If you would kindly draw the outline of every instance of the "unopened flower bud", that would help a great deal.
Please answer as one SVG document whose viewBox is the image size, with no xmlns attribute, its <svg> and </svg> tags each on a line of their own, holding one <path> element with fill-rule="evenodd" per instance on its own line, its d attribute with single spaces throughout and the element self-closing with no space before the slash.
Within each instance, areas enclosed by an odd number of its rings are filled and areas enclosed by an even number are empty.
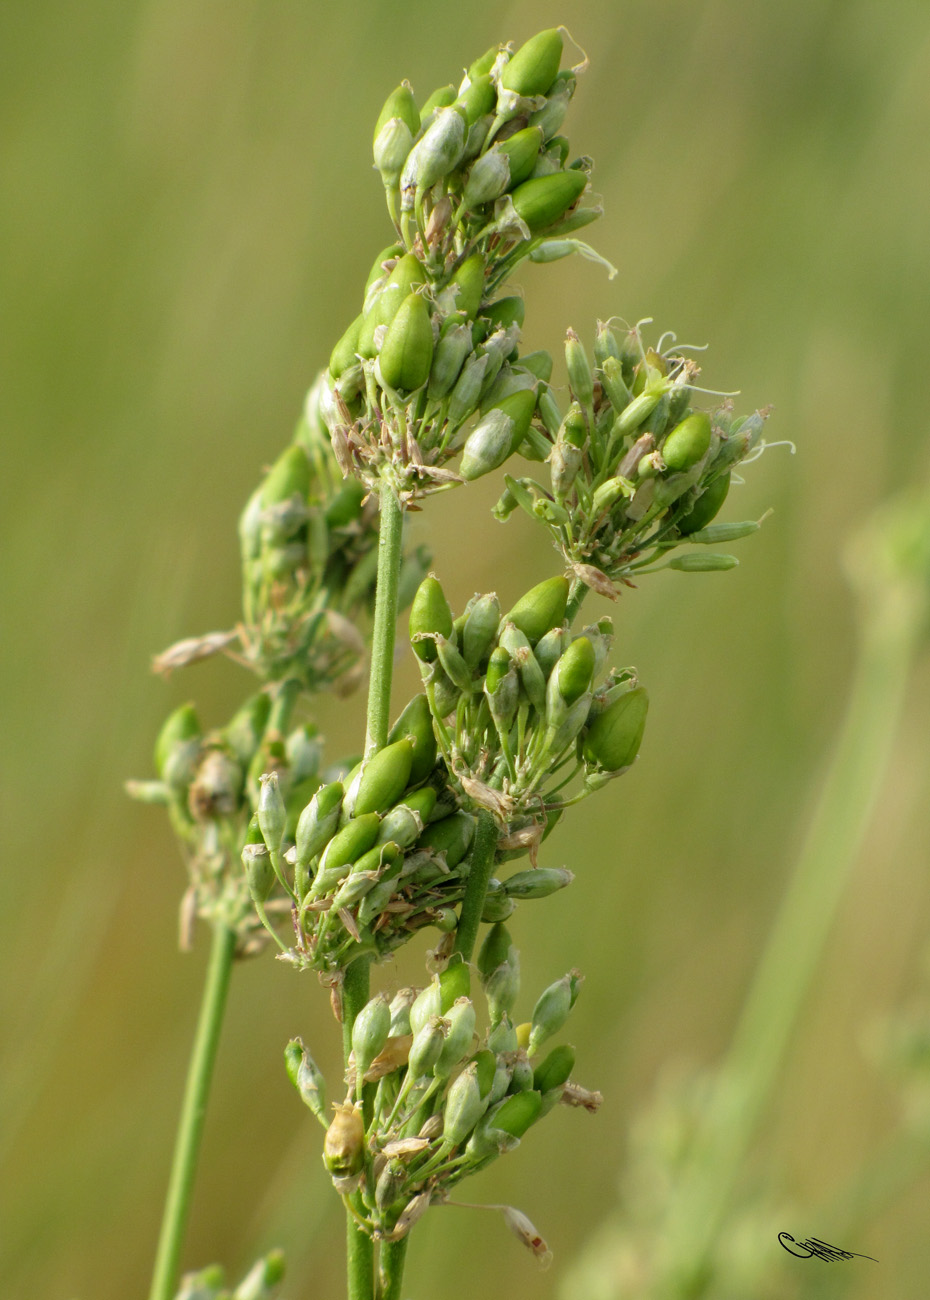
<svg viewBox="0 0 930 1300">
<path fill-rule="evenodd" d="M 285 1065 L 289 1079 L 299 1093 L 303 1101 L 317 1118 L 326 1127 L 326 1096 L 325 1081 L 319 1069 L 300 1038 L 290 1040 L 285 1049 Z"/>
<path fill-rule="evenodd" d="M 447 677 L 465 694 L 469 694 L 473 688 L 472 675 L 464 659 L 452 642 L 441 636 L 435 636 L 435 642 L 439 661 Z"/>
<path fill-rule="evenodd" d="M 410 1008 L 410 1022 L 412 1033 L 416 1036 L 430 1020 L 441 1016 L 441 990 L 437 979 L 433 979 L 426 987 L 418 992 Z"/>
<path fill-rule="evenodd" d="M 565 119 L 569 105 L 577 84 L 575 76 L 569 69 L 559 74 L 547 93 L 546 104 L 530 116 L 530 124 L 538 127 L 542 130 L 544 139 L 549 140 L 558 133 Z"/>
<path fill-rule="evenodd" d="M 425 130 L 434 119 L 437 111 L 454 103 L 458 91 L 454 85 L 450 84 L 434 90 L 424 103 L 420 111 L 420 125 Z"/>
<path fill-rule="evenodd" d="M 542 1099 L 539 1093 L 532 1090 L 526 1090 L 512 1095 L 503 1101 L 496 1109 L 488 1115 L 489 1127 L 518 1138 L 522 1137 L 539 1116 Z"/>
<path fill-rule="evenodd" d="M 327 1130 L 324 1140 L 323 1159 L 327 1169 L 333 1176 L 350 1177 L 360 1172 L 364 1164 L 364 1150 L 365 1130 L 361 1109 L 354 1105 L 337 1103 L 333 1106 L 336 1113 Z"/>
<path fill-rule="evenodd" d="M 346 874 L 350 865 L 375 846 L 381 820 L 376 812 L 359 816 L 349 821 L 328 843 L 322 856 L 314 886 L 315 890 L 324 885 L 323 874 L 327 872 L 327 879 L 333 882 L 342 874 Z"/>
<path fill-rule="evenodd" d="M 574 639 L 559 660 L 550 679 L 548 688 L 551 698 L 551 712 L 557 712 L 556 705 L 558 697 L 566 705 L 571 705 L 590 688 L 595 668 L 595 652 L 590 640 L 585 636 L 579 636 Z M 558 721 L 553 717 L 549 717 L 550 725 L 558 725 Z"/>
<path fill-rule="evenodd" d="M 301 446 L 293 444 L 283 451 L 266 476 L 262 489 L 262 504 L 265 509 L 274 505 L 285 502 L 295 495 L 305 501 L 309 492 L 311 479 L 311 469 L 307 454 Z"/>
<path fill-rule="evenodd" d="M 439 296 L 441 309 L 465 313 L 466 319 L 473 320 L 479 309 L 485 290 L 486 261 L 482 253 L 474 253 L 458 267 L 449 283 Z"/>
<path fill-rule="evenodd" d="M 273 891 L 277 880 L 271 861 L 271 857 L 265 842 L 248 842 L 243 846 L 241 857 L 251 898 L 259 906 L 265 903 Z"/>
<path fill-rule="evenodd" d="M 637 687 L 622 694 L 596 717 L 584 737 L 583 755 L 586 762 L 610 772 L 618 771 L 630 766 L 638 753 L 644 731 L 648 709 L 648 694 L 644 687 Z"/>
</svg>

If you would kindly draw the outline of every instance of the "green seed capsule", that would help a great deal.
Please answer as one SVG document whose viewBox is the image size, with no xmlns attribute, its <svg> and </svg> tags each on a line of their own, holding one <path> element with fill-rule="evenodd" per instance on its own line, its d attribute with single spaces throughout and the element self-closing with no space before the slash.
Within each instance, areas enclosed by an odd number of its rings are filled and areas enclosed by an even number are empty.
<svg viewBox="0 0 930 1300">
<path fill-rule="evenodd" d="M 509 897 L 520 899 L 531 899 L 547 897 L 570 884 L 574 879 L 574 874 L 567 869 L 547 868 L 540 867 L 517 873 L 504 882 L 504 887 Z"/>
<path fill-rule="evenodd" d="M 602 386 L 614 411 L 619 415 L 632 402 L 632 395 L 623 378 L 623 370 L 622 363 L 619 358 L 609 354 L 600 364 Z"/>
<path fill-rule="evenodd" d="M 513 191 L 512 198 L 515 211 L 533 233 L 542 231 L 558 222 L 578 200 L 587 186 L 587 177 L 582 171 L 570 170 L 551 175 L 533 178 L 524 182 Z"/>
<path fill-rule="evenodd" d="M 485 204 L 492 202 L 506 192 L 511 182 L 511 173 L 509 159 L 498 150 L 492 149 L 477 159 L 469 171 L 463 194 L 463 202 L 468 210 L 473 211 Z"/>
<path fill-rule="evenodd" d="M 703 555 L 695 553 L 676 557 L 668 562 L 667 567 L 674 570 L 685 572 L 702 572 L 725 571 L 737 567 L 739 562 L 736 557 L 723 554 L 707 554 Z"/>
<path fill-rule="evenodd" d="M 509 188 L 513 188 L 520 184 L 531 176 L 543 141 L 542 131 L 536 126 L 528 126 L 493 147 L 507 159 L 509 166 Z"/>
<path fill-rule="evenodd" d="M 538 127 L 542 130 L 545 141 L 557 135 L 564 121 L 577 84 L 576 77 L 569 69 L 559 73 L 553 84 L 548 91 L 545 105 L 530 116 L 530 124 Z"/>
<path fill-rule="evenodd" d="M 402 189 L 408 192 L 413 190 L 422 193 L 429 189 L 456 167 L 464 154 L 466 135 L 465 118 L 453 107 L 442 107 L 437 109 L 431 122 L 410 153 L 404 166 L 400 184 Z"/>
<path fill-rule="evenodd" d="M 459 957 L 451 961 L 449 966 L 439 974 L 441 1014 L 445 1015 L 459 999 L 466 999 L 470 997 L 471 989 L 470 970 L 468 964 Z"/>
<path fill-rule="evenodd" d="M 537 642 L 534 653 L 546 679 L 548 680 L 556 663 L 571 642 L 566 638 L 561 628 L 552 628 Z"/>
<path fill-rule="evenodd" d="M 412 290 L 425 283 L 424 268 L 414 254 L 408 253 L 399 259 L 384 284 L 365 311 L 358 338 L 357 352 L 363 357 L 370 358 L 375 355 L 374 333 L 379 326 L 389 326 Z"/>
<path fill-rule="evenodd" d="M 405 80 L 386 100 L 377 120 L 373 136 L 373 142 L 376 146 L 379 134 L 385 125 L 392 119 L 401 119 L 414 137 L 420 129 L 420 115 L 417 109 L 411 86 Z"/>
<path fill-rule="evenodd" d="M 366 282 L 363 297 L 364 306 L 363 317 L 370 304 L 369 299 L 374 297 L 373 292 L 376 286 L 380 289 L 387 282 L 390 272 L 386 270 L 384 264 L 389 261 L 394 264 L 405 255 L 404 247 L 397 243 L 393 243 L 380 251 L 373 263 Z"/>
<path fill-rule="evenodd" d="M 558 73 L 563 49 L 562 35 L 558 29 L 548 29 L 539 33 L 520 47 L 500 73 L 500 86 L 522 97 L 544 95 L 552 85 Z"/>
<path fill-rule="evenodd" d="M 468 614 L 462 634 L 462 652 L 465 663 L 470 671 L 476 671 L 489 653 L 496 639 L 501 615 L 500 602 L 494 593 L 481 596 L 477 599 Z"/>
<path fill-rule="evenodd" d="M 467 71 L 468 80 L 472 80 L 491 72 L 500 50 L 500 45 L 494 45 L 479 58 L 470 65 Z"/>
<path fill-rule="evenodd" d="M 356 1094 L 360 1093 L 363 1078 L 374 1060 L 384 1047 L 390 1031 L 391 1015 L 388 1000 L 383 994 L 379 994 L 366 1003 L 356 1017 L 351 1034 L 352 1048 L 355 1060 L 356 1080 Z"/>
<path fill-rule="evenodd" d="M 456 1067 L 471 1050 L 476 1022 L 476 1014 L 474 1006 L 468 998 L 464 997 L 457 1000 L 445 1014 L 448 1025 L 447 1036 L 433 1069 L 436 1078 L 448 1078 Z"/>
<path fill-rule="evenodd" d="M 689 469 L 704 457 L 710 445 L 711 435 L 711 421 L 705 412 L 696 412 L 687 417 L 668 434 L 662 446 L 662 456 L 668 469 L 678 473 Z"/>
<path fill-rule="evenodd" d="M 689 534 L 689 541 L 694 544 L 713 545 L 735 541 L 759 531 L 761 525 L 756 521 L 737 522 L 713 524 L 695 532 Z"/>
<path fill-rule="evenodd" d="M 525 303 L 522 297 L 514 295 L 500 298 L 485 306 L 482 310 L 480 321 L 487 326 L 488 333 L 498 329 L 507 329 L 514 324 L 521 328 L 525 318 Z"/>
<path fill-rule="evenodd" d="M 500 467 L 513 453 L 515 444 L 514 421 L 499 408 L 494 408 L 482 416 L 464 444 L 459 470 L 465 481 L 473 481 Z"/>
<path fill-rule="evenodd" d="M 474 820 L 471 815 L 462 810 L 427 826 L 417 841 L 417 848 L 429 848 L 436 854 L 444 854 L 447 865 L 452 870 L 463 860 L 469 849 L 474 835 Z"/>
<path fill-rule="evenodd" d="M 569 581 L 561 575 L 544 580 L 525 594 L 504 617 L 504 623 L 510 622 L 525 635 L 532 645 L 552 628 L 561 626 L 565 616 L 569 591 Z"/>
<path fill-rule="evenodd" d="M 333 349 L 330 357 L 329 366 L 330 375 L 335 380 L 339 379 L 349 368 L 355 365 L 359 338 L 364 315 L 360 314 L 351 323 Z"/>
<path fill-rule="evenodd" d="M 410 1013 L 411 1028 L 414 1035 L 418 1035 L 431 1019 L 439 1019 L 441 1008 L 441 991 L 437 980 L 435 979 L 418 993 L 411 1006 Z"/>
<path fill-rule="evenodd" d="M 305 868 L 313 858 L 320 853 L 336 831 L 340 816 L 344 790 L 341 782 L 333 782 L 319 789 L 299 817 L 295 835 L 297 864 Z"/>
<path fill-rule="evenodd" d="M 540 995 L 533 1012 L 528 1047 L 529 1055 L 534 1055 L 542 1043 L 562 1028 L 577 998 L 582 979 L 578 972 L 573 971 L 551 985 Z"/>
<path fill-rule="evenodd" d="M 566 705 L 571 705 L 590 688 L 595 667 L 595 652 L 591 642 L 585 635 L 575 639 L 558 661 L 555 671 L 556 688 Z"/>
<path fill-rule="evenodd" d="M 467 86 L 462 89 L 454 102 L 455 106 L 464 113 L 466 122 L 470 127 L 480 118 L 493 112 L 496 104 L 497 92 L 488 72 L 470 79 Z"/>
<path fill-rule="evenodd" d="M 714 479 L 703 491 L 689 512 L 678 520 L 677 527 L 681 536 L 688 536 L 706 527 L 715 517 L 721 508 L 727 496 L 730 484 L 730 475 L 729 471 Z"/>
<path fill-rule="evenodd" d="M 443 87 L 437 88 L 426 100 L 420 112 L 420 126 L 425 128 L 438 109 L 448 107 L 454 103 L 457 93 L 456 87 L 450 84 Z"/>
<path fill-rule="evenodd" d="M 453 326 L 441 336 L 435 348 L 429 380 L 428 395 L 431 400 L 438 400 L 450 393 L 456 382 L 466 359 L 472 350 L 472 339 L 471 330 L 468 324 L 462 323 Z"/>
<path fill-rule="evenodd" d="M 421 388 L 429 379 L 434 347 L 433 334 L 429 311 L 425 298 L 420 293 L 410 293 L 401 305 L 387 330 L 379 357 L 381 375 L 386 385 L 395 390 L 412 391 Z"/>
<path fill-rule="evenodd" d="M 610 772 L 618 771 L 630 766 L 638 754 L 644 731 L 648 709 L 648 694 L 644 687 L 636 687 L 620 696 L 598 715 L 588 730 L 583 742 L 583 755 L 586 762 Z"/>
<path fill-rule="evenodd" d="M 334 872 L 345 866 L 349 866 L 374 846 L 377 839 L 380 822 L 379 816 L 373 812 L 356 817 L 333 836 L 327 846 L 320 863 L 319 874 L 325 872 Z"/>
<path fill-rule="evenodd" d="M 574 330 L 570 329 L 566 333 L 565 354 L 569 381 L 573 397 L 585 410 L 591 412 L 593 405 L 593 374 L 587 354 L 583 345 Z"/>
<path fill-rule="evenodd" d="M 397 1037 L 404 1037 L 412 1033 L 410 1022 L 410 1009 L 416 997 L 416 991 L 409 987 L 403 987 L 395 994 L 390 1004 L 391 1017 L 390 1036 Z"/>
<path fill-rule="evenodd" d="M 350 1177 L 360 1172 L 364 1165 L 365 1129 L 361 1109 L 355 1106 L 336 1103 L 336 1114 L 325 1134 L 323 1157 L 326 1168 L 336 1177 Z"/>
<path fill-rule="evenodd" d="M 274 890 L 277 878 L 272 865 L 270 853 L 263 841 L 255 842 L 251 837 L 243 847 L 241 857 L 251 898 L 258 905 L 264 904 Z M 252 818 L 256 825 L 257 831 L 257 819 Z"/>
<path fill-rule="evenodd" d="M 439 661 L 446 675 L 463 694 L 470 694 L 474 688 L 472 674 L 461 655 L 452 642 L 441 636 L 436 636 L 435 641 Z"/>
<path fill-rule="evenodd" d="M 516 951 L 509 930 L 502 924 L 495 924 L 489 930 L 479 950 L 476 963 L 480 978 L 483 984 L 501 964 L 508 962 Z"/>
<path fill-rule="evenodd" d="M 490 1125 L 494 1128 L 517 1138 L 522 1137 L 539 1116 L 542 1102 L 541 1095 L 537 1092 L 530 1090 L 518 1093 L 507 1098 L 489 1116 Z"/>
<path fill-rule="evenodd" d="M 266 508 L 289 500 L 295 494 L 305 501 L 309 493 L 311 481 L 311 467 L 306 453 L 300 445 L 292 444 L 279 457 L 266 477 L 262 489 L 262 505 Z"/>
<path fill-rule="evenodd" d="M 414 1081 L 430 1077 L 442 1051 L 445 1040 L 445 1023 L 434 1015 L 425 1022 L 419 1030 L 415 1030 L 408 1060 L 408 1077 Z"/>
<path fill-rule="evenodd" d="M 535 1067 L 533 1087 L 542 1094 L 564 1085 L 568 1080 L 574 1067 L 576 1058 L 575 1049 L 570 1045 L 562 1044 L 551 1050 L 542 1062 Z"/>
<path fill-rule="evenodd" d="M 300 1038 L 290 1040 L 285 1049 L 285 1063 L 287 1075 L 303 1101 L 317 1118 L 326 1126 L 326 1094 L 325 1081 L 322 1074 Z"/>
<path fill-rule="evenodd" d="M 256 815 L 265 842 L 272 853 L 276 853 L 280 848 L 286 825 L 286 810 L 277 772 L 272 772 L 261 777 L 261 788 Z"/>
<path fill-rule="evenodd" d="M 369 813 L 383 813 L 395 804 L 406 788 L 409 781 L 412 763 L 413 747 L 408 738 L 404 737 L 374 753 L 363 765 L 354 794 L 351 816 L 356 817 Z M 351 785 L 347 793 L 347 802 L 351 802 Z"/>
<path fill-rule="evenodd" d="M 446 718 L 455 710 L 461 697 L 461 691 L 451 680 L 437 663 L 434 667 L 430 680 L 432 689 L 432 701 L 435 714 L 438 718 Z"/>
<path fill-rule="evenodd" d="M 412 603 L 409 624 L 409 635 L 414 652 L 422 662 L 431 663 L 437 659 L 436 646 L 432 634 L 451 638 L 453 631 L 453 623 L 451 611 L 438 579 L 429 574 L 421 583 Z"/>
<path fill-rule="evenodd" d="M 453 390 L 449 401 L 448 416 L 450 424 L 457 427 L 473 414 L 477 407 L 483 385 L 489 369 L 491 359 L 486 355 L 474 354 L 467 359 Z"/>
<path fill-rule="evenodd" d="M 452 291 L 455 310 L 463 312 L 470 321 L 476 316 L 484 293 L 486 266 L 485 257 L 480 253 L 475 253 L 463 262 L 453 276 L 447 288 Z"/>
<path fill-rule="evenodd" d="M 443 1146 L 450 1150 L 462 1144 L 468 1137 L 487 1108 L 486 1094 L 482 1095 L 478 1074 L 478 1066 L 472 1062 L 458 1076 L 449 1089 L 443 1112 Z"/>
<path fill-rule="evenodd" d="M 405 737 L 412 743 L 412 757 L 409 779 L 411 784 L 417 784 L 427 777 L 435 764 L 436 742 L 428 700 L 424 694 L 419 694 L 409 702 L 389 732 L 388 741 L 390 745 Z M 429 642 L 420 642 L 421 647 Z M 424 817 L 424 822 L 428 817 L 428 812 Z"/>
</svg>

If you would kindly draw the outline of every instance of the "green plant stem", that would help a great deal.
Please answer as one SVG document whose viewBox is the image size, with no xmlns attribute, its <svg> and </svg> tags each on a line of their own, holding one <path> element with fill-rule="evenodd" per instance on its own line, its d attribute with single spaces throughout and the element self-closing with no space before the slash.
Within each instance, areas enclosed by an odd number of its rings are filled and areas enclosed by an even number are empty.
<svg viewBox="0 0 930 1300">
<path fill-rule="evenodd" d="M 150 1300 L 171 1300 L 176 1291 L 179 1263 L 188 1219 L 209 1091 L 217 1052 L 236 944 L 236 933 L 222 923 L 215 923 L 199 1018 L 189 1066 L 150 1293 Z"/>
<path fill-rule="evenodd" d="M 570 628 L 579 612 L 588 592 L 587 586 L 579 580 L 575 580 L 570 591 L 565 614 L 565 620 Z"/>
<path fill-rule="evenodd" d="M 403 505 L 389 483 L 382 482 L 380 498 L 380 515 L 376 595 L 367 714 L 366 756 L 386 744 L 389 726 L 391 689 L 398 600 L 398 587 L 402 549 Z"/>
<path fill-rule="evenodd" d="M 490 812 L 482 810 L 478 815 L 470 866 L 453 951 L 461 954 L 466 962 L 471 959 L 484 909 L 488 885 L 493 868 L 498 836 L 497 826 Z"/>
<path fill-rule="evenodd" d="M 372 1239 L 359 1227 L 351 1213 L 347 1211 L 346 1219 L 347 1227 L 346 1247 L 348 1300 L 374 1300 L 374 1256 Z M 342 994 L 342 1012 L 343 1052 L 346 1068 L 352 1048 L 352 1028 L 359 1013 L 370 998 L 370 960 L 367 956 L 358 958 L 346 968 Z"/>
<path fill-rule="evenodd" d="M 382 1247 L 380 1255 L 380 1282 L 378 1300 L 401 1300 L 401 1292 L 408 1235 L 395 1242 L 386 1242 Z"/>
<path fill-rule="evenodd" d="M 918 635 L 918 618 L 905 584 L 891 587 L 865 613 L 853 686 L 838 739 L 801 851 L 756 972 L 721 1075 L 721 1083 L 709 1116 L 702 1150 L 690 1176 L 681 1185 L 666 1236 L 673 1278 L 699 1277 L 725 1221 L 750 1144 L 774 1090 L 782 1060 L 820 960 L 852 868 L 857 860 L 887 767 Z M 671 1294 L 689 1294 L 686 1285 Z"/>
</svg>

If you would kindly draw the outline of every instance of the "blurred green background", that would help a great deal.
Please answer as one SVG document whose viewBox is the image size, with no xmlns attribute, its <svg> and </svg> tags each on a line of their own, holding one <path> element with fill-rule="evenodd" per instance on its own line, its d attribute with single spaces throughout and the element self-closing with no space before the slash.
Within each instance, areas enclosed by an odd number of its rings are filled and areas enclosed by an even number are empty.
<svg viewBox="0 0 930 1300">
<path fill-rule="evenodd" d="M 923 0 L 646 0 L 467 4 L 218 0 L 49 0 L 0 9 L 0 294 L 3 304 L 2 796 L 2 1288 L 9 1300 L 113 1300 L 145 1294 L 205 950 L 178 956 L 175 917 L 184 879 L 165 817 L 124 798 L 123 779 L 149 775 L 152 738 L 170 706 L 194 696 L 207 724 L 220 724 L 249 685 L 240 669 L 212 662 L 163 683 L 148 674 L 149 656 L 179 637 L 231 625 L 239 609 L 235 519 L 258 474 L 289 437 L 308 384 L 353 313 L 372 257 L 390 235 L 378 179 L 370 170 L 370 132 L 385 95 L 405 76 L 423 97 L 493 43 L 564 21 L 592 58 L 567 122 L 574 151 L 593 155 L 606 214 L 589 237 L 620 269 L 615 281 L 580 260 L 526 270 L 527 343 L 557 352 L 569 324 L 590 341 L 596 317 L 645 317 L 701 344 L 708 387 L 741 390 L 744 408 L 774 404 L 769 434 L 798 444 L 770 451 L 730 496 L 728 519 L 775 511 L 730 574 L 658 574 L 616 606 L 616 662 L 637 664 L 654 700 L 640 764 L 550 839 L 544 861 L 578 873 L 566 895 L 521 909 L 515 929 L 528 995 L 578 963 L 588 978 L 573 1020 L 581 1080 L 605 1091 L 602 1114 L 558 1113 L 468 1191 L 478 1199 L 514 1202 L 531 1215 L 557 1254 L 544 1276 L 494 1217 L 439 1209 L 411 1250 L 409 1295 L 555 1297 L 561 1273 L 615 1202 L 630 1117 L 647 1103 L 666 1062 L 713 1063 L 723 1050 L 801 835 L 848 685 L 855 622 L 839 559 L 844 538 L 886 492 L 930 475 L 925 374 L 930 307 L 930 10 Z M 916 671 L 890 774 L 755 1159 L 777 1195 L 804 1208 L 830 1196 L 896 1125 L 897 1097 L 862 1051 L 870 1025 L 914 994 L 930 927 L 929 664 Z M 300 1032 L 334 1077 L 334 1030 L 322 988 L 264 958 L 236 973 L 186 1259 L 243 1270 L 262 1247 L 282 1245 L 292 1265 L 288 1297 L 340 1295 L 342 1216 L 319 1163 L 319 1131 L 290 1091 L 280 1062 L 284 1041 Z M 456 609 L 476 590 L 497 589 L 505 606 L 556 563 L 527 520 L 491 521 L 496 481 L 442 499 L 416 520 Z M 925 1297 L 930 1276 L 926 1175 L 849 1246 L 880 1258 L 849 1276 L 854 1297 Z M 333 755 L 359 747 L 362 696 L 319 710 Z M 416 976 L 413 955 L 385 973 L 392 988 Z M 416 679 L 408 656 L 396 682 L 398 708 Z M 778 1230 L 818 1235 L 817 1221 L 777 1222 Z"/>
</svg>

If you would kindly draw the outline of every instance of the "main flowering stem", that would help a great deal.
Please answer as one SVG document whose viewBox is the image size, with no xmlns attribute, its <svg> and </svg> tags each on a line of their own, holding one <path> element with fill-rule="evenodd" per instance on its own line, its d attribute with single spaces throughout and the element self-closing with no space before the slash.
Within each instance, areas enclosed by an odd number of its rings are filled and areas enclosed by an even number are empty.
<svg viewBox="0 0 930 1300">
<path fill-rule="evenodd" d="M 149 1300 L 171 1300 L 175 1293 L 181 1252 L 188 1218 L 200 1145 L 213 1070 L 216 1058 L 236 944 L 235 932 L 222 923 L 216 923 L 198 1023 L 188 1073 Z"/>
<path fill-rule="evenodd" d="M 388 736 L 403 527 L 403 506 L 398 496 L 387 483 L 383 483 L 380 498 L 380 522 L 377 579 L 367 714 L 366 757 L 385 745 Z M 374 1295 L 374 1255 L 372 1239 L 358 1226 L 351 1213 L 347 1211 L 347 1276 L 349 1300 L 371 1300 Z M 370 997 L 370 959 L 366 956 L 357 959 L 345 971 L 342 999 L 344 1064 L 348 1070 L 348 1060 L 352 1047 L 352 1029 L 358 1015 Z"/>
</svg>

